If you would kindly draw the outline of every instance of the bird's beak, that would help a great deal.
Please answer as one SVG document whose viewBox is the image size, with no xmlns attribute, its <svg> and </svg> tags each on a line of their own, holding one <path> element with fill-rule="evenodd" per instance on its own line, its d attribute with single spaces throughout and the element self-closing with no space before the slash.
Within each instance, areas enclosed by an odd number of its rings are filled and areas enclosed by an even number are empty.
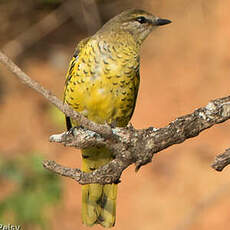
<svg viewBox="0 0 230 230">
<path fill-rule="evenodd" d="M 165 25 L 171 23 L 171 21 L 167 19 L 157 18 L 155 21 L 155 25 L 158 26 L 159 26 Z"/>
</svg>

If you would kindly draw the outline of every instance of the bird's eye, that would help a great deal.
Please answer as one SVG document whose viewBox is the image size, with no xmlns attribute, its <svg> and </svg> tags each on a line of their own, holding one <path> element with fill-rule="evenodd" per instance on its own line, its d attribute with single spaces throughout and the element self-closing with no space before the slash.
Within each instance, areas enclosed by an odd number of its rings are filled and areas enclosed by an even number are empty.
<svg viewBox="0 0 230 230">
<path fill-rule="evenodd" d="M 138 16 L 135 20 L 142 24 L 147 22 L 147 19 L 145 17 L 141 16 L 139 18 Z"/>
</svg>

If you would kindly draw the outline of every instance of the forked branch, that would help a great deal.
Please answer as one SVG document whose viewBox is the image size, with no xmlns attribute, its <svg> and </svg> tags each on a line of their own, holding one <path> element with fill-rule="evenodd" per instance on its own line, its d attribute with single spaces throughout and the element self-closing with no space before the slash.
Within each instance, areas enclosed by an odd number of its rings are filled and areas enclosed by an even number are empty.
<svg viewBox="0 0 230 230">
<path fill-rule="evenodd" d="M 122 173 L 130 164 L 136 164 L 136 171 L 143 165 L 151 162 L 153 155 L 170 146 L 184 142 L 187 139 L 197 136 L 201 132 L 211 127 L 216 124 L 223 122 L 230 119 L 230 96 L 214 100 L 208 103 L 207 106 L 197 109 L 192 113 L 178 118 L 165 127 L 159 129 L 151 127 L 147 129 L 137 130 L 130 126 L 126 128 L 112 128 L 107 125 L 99 125 L 89 120 L 66 105 L 37 82 L 33 80 L 27 75 L 0 51 L 0 62 L 4 64 L 11 72 L 25 84 L 40 93 L 49 101 L 60 109 L 64 113 L 77 121 L 82 126 L 73 128 L 71 132 L 67 132 L 60 134 L 51 136 L 50 141 L 65 144 L 63 145 L 79 148 L 84 148 L 92 146 L 98 146 L 105 145 L 113 151 L 115 158 L 107 164 L 90 173 L 83 172 L 79 169 L 73 169 L 62 166 L 53 161 L 44 161 L 44 167 L 60 175 L 69 177 L 74 179 L 81 184 L 98 183 L 102 184 L 113 183 L 118 183 Z M 224 168 L 230 162 L 225 160 Z M 221 168 L 213 167 L 217 170 Z"/>
</svg>

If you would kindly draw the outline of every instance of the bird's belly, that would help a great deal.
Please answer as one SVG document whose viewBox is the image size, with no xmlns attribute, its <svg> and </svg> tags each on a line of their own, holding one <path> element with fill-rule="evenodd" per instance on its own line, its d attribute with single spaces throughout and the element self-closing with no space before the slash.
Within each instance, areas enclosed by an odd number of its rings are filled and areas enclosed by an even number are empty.
<svg viewBox="0 0 230 230">
<path fill-rule="evenodd" d="M 135 91 L 135 81 L 131 80 L 121 80 L 118 83 L 116 78 L 107 79 L 103 78 L 93 79 L 88 78 L 84 78 L 84 81 L 79 81 L 72 79 L 68 86 L 67 91 L 65 98 L 66 103 L 70 105 L 73 109 L 79 112 L 85 116 L 89 119 L 97 123 L 106 123 L 111 124 L 115 126 L 126 126 L 128 123 L 135 105 L 135 100 L 136 96 Z M 74 125 L 78 125 L 76 124 L 73 122 Z"/>
<path fill-rule="evenodd" d="M 105 54 L 100 53 L 94 54 L 87 51 L 90 47 L 86 49 L 86 54 L 88 55 L 79 56 L 68 81 L 65 92 L 65 102 L 71 106 L 72 108 L 81 113 L 89 119 L 97 123 L 107 123 L 116 126 L 126 126 L 130 119 L 135 106 L 135 102 L 139 83 L 139 77 L 138 70 L 139 64 L 138 59 L 128 56 L 121 61 L 114 53 L 115 57 L 111 58 L 109 52 Z M 122 52 L 117 52 L 122 54 Z"/>
<path fill-rule="evenodd" d="M 104 122 L 110 123 L 113 118 L 115 115 L 119 106 L 119 105 L 116 98 L 104 88 L 93 88 L 95 89 L 91 89 L 90 95 L 84 98 L 84 101 L 82 105 L 83 110 L 81 111 L 80 112 L 91 120 L 97 123 L 106 123 Z"/>
<path fill-rule="evenodd" d="M 102 87 L 91 87 L 90 92 L 87 94 L 78 95 L 78 99 L 82 102 L 80 103 L 79 112 L 81 113 L 89 119 L 97 123 L 102 123 L 100 124 L 106 123 L 111 124 L 117 126 L 125 126 L 128 122 L 132 111 L 134 98 L 129 94 L 132 99 L 129 100 L 128 96 L 123 93 L 128 90 L 121 89 L 117 88 L 112 88 L 108 86 Z"/>
</svg>

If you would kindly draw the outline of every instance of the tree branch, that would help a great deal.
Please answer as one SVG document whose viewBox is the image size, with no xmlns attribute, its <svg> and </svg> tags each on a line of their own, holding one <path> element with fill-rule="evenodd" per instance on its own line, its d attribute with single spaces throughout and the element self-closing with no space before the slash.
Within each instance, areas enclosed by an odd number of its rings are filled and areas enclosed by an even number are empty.
<svg viewBox="0 0 230 230">
<path fill-rule="evenodd" d="M 180 117 L 173 121 L 167 126 L 159 129 L 151 127 L 147 129 L 137 130 L 131 126 L 124 128 L 112 128 L 106 125 L 99 125 L 89 120 L 66 105 L 37 82 L 32 80 L 23 72 L 8 58 L 0 51 L 0 62 L 7 66 L 10 71 L 24 83 L 41 94 L 64 113 L 77 121 L 81 126 L 73 128 L 71 131 L 56 135 L 50 136 L 50 141 L 65 144 L 63 145 L 79 148 L 84 148 L 94 146 L 106 146 L 113 151 L 115 157 L 114 160 L 90 173 L 85 173 L 78 169 L 73 169 L 59 165 L 53 161 L 44 161 L 44 167 L 60 175 L 69 177 L 74 179 L 81 184 L 98 183 L 102 184 L 117 183 L 123 171 L 130 165 L 135 163 L 137 171 L 141 166 L 151 162 L 154 154 L 175 144 L 181 143 L 190 138 L 197 136 L 201 132 L 211 127 L 216 124 L 226 121 L 230 118 L 230 96 L 214 100 L 208 103 L 207 106 L 197 109 L 192 113 Z"/>
<path fill-rule="evenodd" d="M 81 10 L 79 6 L 79 3 L 74 0 L 63 1 L 63 2 L 59 7 L 51 12 L 43 18 L 38 22 L 31 26 L 26 30 L 21 33 L 15 38 L 5 44 L 2 48 L 3 52 L 9 54 L 7 55 L 14 59 L 24 52 L 28 48 L 32 46 L 35 43 L 40 40 L 59 27 L 63 24 L 71 17 L 77 26 L 83 27 L 88 26 L 86 21 L 85 26 L 83 21 L 78 19 L 83 17 Z M 96 18 L 98 19 L 99 13 Z M 94 13 L 98 13 L 97 11 Z M 95 24 L 95 20 L 93 20 Z"/>
<path fill-rule="evenodd" d="M 65 144 L 63 145 L 79 148 L 104 145 L 111 149 L 116 157 L 115 160 L 93 172 L 95 182 L 102 184 L 110 183 L 116 181 L 120 176 L 125 168 L 134 163 L 136 164 L 136 170 L 138 170 L 141 166 L 151 162 L 153 155 L 175 144 L 181 143 L 188 139 L 196 136 L 200 133 L 216 124 L 223 122 L 230 118 L 230 97 L 226 97 L 210 101 L 207 106 L 197 109 L 193 113 L 180 117 L 173 121 L 166 127 L 157 129 L 149 127 L 151 128 L 141 130 L 137 130 L 132 127 L 124 128 L 116 128 L 112 129 L 113 134 L 116 135 L 116 138 L 110 139 L 103 138 L 98 134 L 80 127 L 76 127 L 69 132 L 63 133 L 59 135 L 53 135 L 50 137 L 50 141 Z M 53 168 L 49 167 L 47 161 L 45 167 L 57 173 L 60 173 Z M 108 165 L 112 173 L 108 173 Z M 91 179 L 87 181 L 90 183 Z M 119 168 L 118 163 L 119 160 Z"/>
<path fill-rule="evenodd" d="M 54 10 L 42 19 L 37 23 L 33 25 L 14 39 L 5 44 L 3 48 L 2 48 L 4 52 L 8 54 L 11 58 L 15 58 L 21 54 L 25 49 L 30 47 L 31 46 L 36 42 L 66 22 L 70 16 L 66 13 L 65 9 L 67 4 L 63 3 L 62 5 L 55 10 Z"/>
<path fill-rule="evenodd" d="M 63 104 L 63 102 L 61 101 L 48 90 L 46 89 L 37 82 L 33 80 L 16 65 L 3 53 L 0 50 L 0 63 L 1 63 L 7 67 L 10 72 L 11 72 L 25 84 L 39 93 L 45 97 L 45 98 L 59 109 L 68 116 L 72 118 L 85 127 L 90 130 L 94 131 L 103 135 L 104 136 L 109 137 L 112 133 L 111 134 L 111 129 L 109 126 L 105 125 L 99 125 L 89 120 L 77 112 L 72 110 L 67 104 Z"/>
<path fill-rule="evenodd" d="M 214 170 L 215 168 L 215 170 L 220 172 L 221 171 L 228 165 L 230 164 L 230 148 L 226 149 L 224 153 L 217 155 L 212 165 L 211 165 Z"/>
</svg>

